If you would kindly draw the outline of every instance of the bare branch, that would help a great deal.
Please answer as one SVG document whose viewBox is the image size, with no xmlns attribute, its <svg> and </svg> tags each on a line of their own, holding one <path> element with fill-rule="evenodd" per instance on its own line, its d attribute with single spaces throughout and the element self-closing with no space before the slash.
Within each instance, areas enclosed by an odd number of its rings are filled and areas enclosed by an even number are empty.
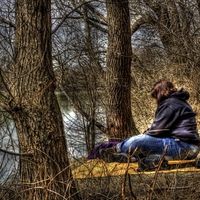
<svg viewBox="0 0 200 200">
<path fill-rule="evenodd" d="M 8 20 L 2 17 L 0 17 L 0 22 L 6 24 L 15 29 L 16 29 L 16 28 L 15 24 Z"/>
<path fill-rule="evenodd" d="M 89 114 L 84 111 L 80 105 L 81 104 L 79 100 L 77 100 L 79 99 L 75 97 L 75 98 L 70 96 L 68 92 L 66 92 L 64 88 L 60 86 L 60 88 L 65 95 L 71 100 L 75 109 L 84 117 L 90 122 L 94 122 L 95 126 L 101 131 L 104 133 L 106 133 L 106 127 L 101 124 L 100 122 L 96 121 L 96 119 L 92 118 Z"/>
<path fill-rule="evenodd" d="M 92 2 L 95 0 L 93 0 L 86 2 L 82 3 L 78 6 L 72 10 L 68 13 L 65 14 L 59 24 L 52 30 L 52 34 L 54 34 L 62 25 L 69 16 L 80 8 L 84 5 L 90 3 L 88 2 Z"/>
<path fill-rule="evenodd" d="M 11 151 L 10 151 L 3 149 L 0 148 L 0 151 L 4 153 L 5 153 L 16 156 L 31 156 L 34 154 L 30 153 L 18 153 Z"/>
<path fill-rule="evenodd" d="M 141 26 L 145 24 L 149 24 L 154 25 L 157 21 L 158 20 L 150 15 L 146 15 L 148 16 L 142 16 L 131 25 L 131 33 L 134 34 Z"/>
<path fill-rule="evenodd" d="M 108 30 L 105 28 L 101 26 L 97 23 L 96 23 L 93 21 L 89 19 L 88 18 L 88 23 L 99 30 L 100 31 L 106 33 L 108 33 Z"/>
</svg>

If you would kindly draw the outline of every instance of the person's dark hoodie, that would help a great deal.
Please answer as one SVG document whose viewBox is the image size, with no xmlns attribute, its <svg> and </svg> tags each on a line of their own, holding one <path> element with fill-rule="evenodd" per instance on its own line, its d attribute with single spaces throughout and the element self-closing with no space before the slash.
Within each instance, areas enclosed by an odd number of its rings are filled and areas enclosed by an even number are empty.
<svg viewBox="0 0 200 200">
<path fill-rule="evenodd" d="M 193 111 L 191 107 L 187 102 L 189 98 L 189 94 L 188 92 L 181 89 L 181 90 L 174 93 L 169 96 L 168 98 L 164 100 L 159 104 L 155 114 L 155 119 L 147 133 L 149 135 L 157 137 L 171 137 L 179 139 L 182 141 L 193 144 L 200 144 L 200 141 L 199 136 L 197 130 L 197 126 L 195 117 L 196 115 Z"/>
</svg>

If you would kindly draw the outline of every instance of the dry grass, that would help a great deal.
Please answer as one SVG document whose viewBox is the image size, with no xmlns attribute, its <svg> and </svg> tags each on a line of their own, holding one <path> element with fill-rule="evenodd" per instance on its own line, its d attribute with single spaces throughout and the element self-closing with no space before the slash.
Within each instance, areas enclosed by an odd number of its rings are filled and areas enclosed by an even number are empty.
<svg viewBox="0 0 200 200">
<path fill-rule="evenodd" d="M 73 170 L 73 172 L 74 178 L 79 179 L 88 178 L 114 176 L 119 176 L 124 175 L 127 171 L 129 175 L 130 174 L 135 175 L 142 174 L 144 175 L 155 174 L 155 171 L 141 172 L 137 172 L 138 164 L 136 163 L 119 163 L 115 162 L 111 163 L 107 163 L 101 160 L 95 159 L 97 160 L 89 160 Z M 196 173 L 200 173 L 200 169 L 198 169 L 194 167 L 189 167 L 185 168 L 176 169 L 168 170 L 162 170 L 157 173 L 161 174 L 180 173 L 192 173 L 192 172 Z"/>
<path fill-rule="evenodd" d="M 90 161 L 79 161 L 79 165 L 74 165 L 73 174 L 78 186 L 80 195 L 82 196 L 82 200 L 133 200 L 172 200 L 196 200 L 200 199 L 200 170 L 193 167 L 188 168 L 168 170 L 145 172 L 137 172 L 137 163 L 106 163 L 101 160 L 92 160 Z M 16 181 L 14 182 L 9 182 L 0 186 L 0 200 L 20 200 L 20 187 L 14 187 L 18 185 Z"/>
<path fill-rule="evenodd" d="M 133 163 L 129 164 L 123 163 L 106 163 L 100 160 L 95 160 L 84 163 L 72 171 L 78 183 L 80 191 L 84 199 L 89 199 L 104 200 L 111 199 L 115 200 L 128 199 L 148 200 L 159 199 L 165 200 L 172 199 L 196 199 L 200 199 L 200 170 L 192 167 L 188 168 L 168 170 L 165 170 L 157 172 L 154 171 L 150 172 L 136 172 L 137 164 Z"/>
</svg>

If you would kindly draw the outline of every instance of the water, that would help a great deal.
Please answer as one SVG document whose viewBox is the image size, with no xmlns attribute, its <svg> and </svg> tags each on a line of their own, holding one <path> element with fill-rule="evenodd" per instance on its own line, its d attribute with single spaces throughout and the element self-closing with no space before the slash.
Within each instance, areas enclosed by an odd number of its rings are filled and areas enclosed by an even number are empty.
<svg viewBox="0 0 200 200">
<path fill-rule="evenodd" d="M 1 137 L 0 147 L 1 151 L 0 152 L 0 183 L 6 181 L 9 177 L 14 176 L 15 172 L 16 173 L 18 166 L 18 162 L 19 158 L 17 156 L 6 153 L 6 151 L 19 153 L 18 145 L 18 141 L 15 127 L 13 122 L 12 121 L 7 119 L 7 116 L 3 115 L 1 120 L 3 121 L 3 124 L 1 124 L 0 129 L 0 139 Z"/>
</svg>

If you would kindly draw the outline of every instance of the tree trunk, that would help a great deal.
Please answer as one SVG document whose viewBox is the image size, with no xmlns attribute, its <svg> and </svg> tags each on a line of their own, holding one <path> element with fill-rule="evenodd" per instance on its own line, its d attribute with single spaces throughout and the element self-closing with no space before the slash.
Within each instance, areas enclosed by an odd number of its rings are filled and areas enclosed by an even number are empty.
<svg viewBox="0 0 200 200">
<path fill-rule="evenodd" d="M 22 199 L 27 200 L 59 200 L 71 197 L 72 194 L 75 199 L 79 199 L 76 189 L 69 166 L 69 162 L 67 152 L 67 148 L 61 114 L 56 97 L 54 93 L 55 89 L 55 79 L 52 66 L 51 43 L 51 0 L 16 0 L 16 31 L 15 48 L 16 46 L 15 64 L 12 70 L 12 83 L 10 86 L 13 98 L 10 102 L 10 112 L 14 120 L 17 129 L 21 153 L 30 154 L 20 158 L 20 175 L 23 190 L 22 195 Z"/>
<path fill-rule="evenodd" d="M 183 3 L 179 2 L 178 1 L 179 7 L 178 7 L 177 3 L 173 0 L 167 0 L 161 4 L 160 2 L 150 1 L 145 0 L 145 3 L 152 9 L 153 9 L 159 20 L 158 21 L 155 26 L 159 33 L 160 37 L 160 38 L 167 53 L 172 62 L 177 64 L 182 63 L 186 63 L 191 55 L 192 52 L 189 47 L 191 46 L 191 41 L 188 36 L 189 35 L 190 27 L 190 19 L 187 18 L 187 13 L 183 11 L 184 7 L 186 9 L 185 5 Z M 180 16 L 184 14 L 184 17 Z"/>
<path fill-rule="evenodd" d="M 108 98 L 108 106 L 107 117 L 108 133 L 111 138 L 126 138 L 131 135 L 136 133 L 135 125 L 132 117 L 131 104 L 131 65 L 132 57 L 131 36 L 130 21 L 129 8 L 129 4 L 128 0 L 107 0 L 106 3 L 107 9 L 108 31 L 108 39 L 107 62 L 107 76 Z"/>
</svg>

